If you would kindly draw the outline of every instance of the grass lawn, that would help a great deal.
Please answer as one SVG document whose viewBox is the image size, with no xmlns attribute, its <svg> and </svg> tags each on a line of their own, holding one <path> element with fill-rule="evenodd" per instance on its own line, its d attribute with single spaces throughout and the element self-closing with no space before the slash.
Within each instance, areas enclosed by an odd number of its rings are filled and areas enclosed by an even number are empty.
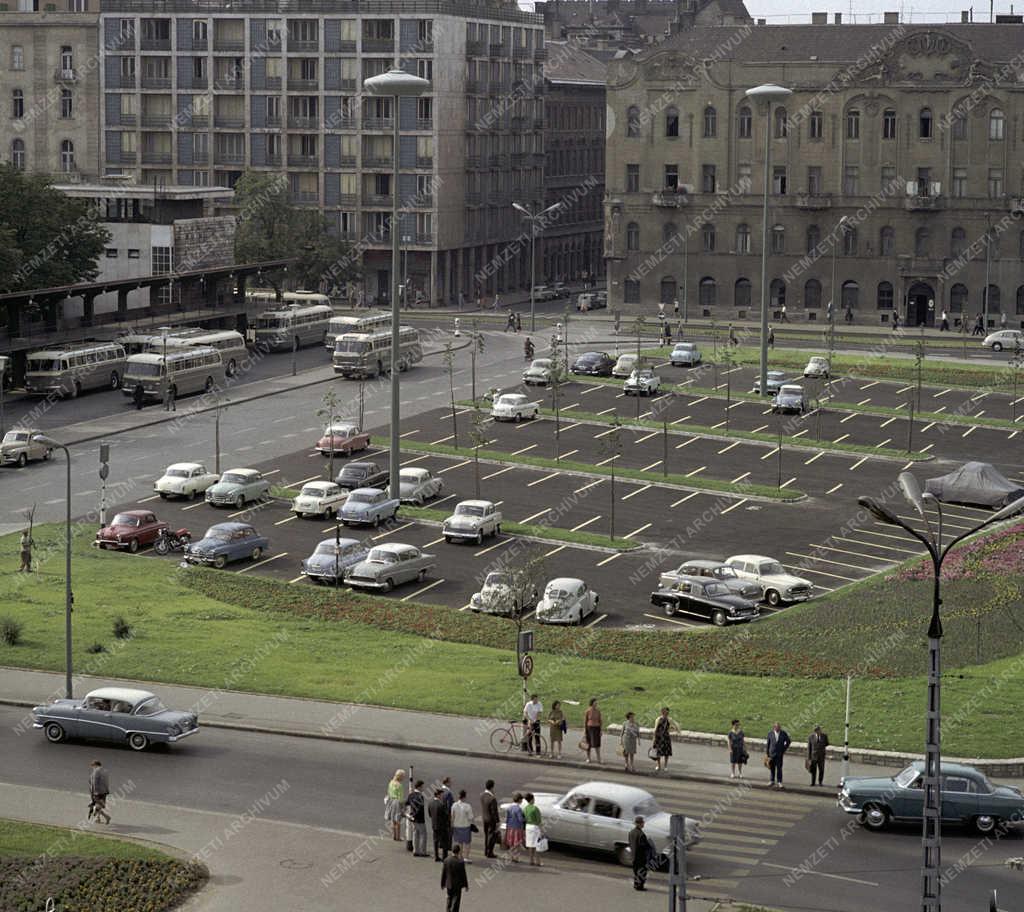
<svg viewBox="0 0 1024 912">
<path fill-rule="evenodd" d="M 78 830 L 32 824 L 0 818 L 0 857 L 37 856 L 42 855 L 67 842 L 69 851 L 60 851 L 62 855 L 72 854 L 78 857 L 103 858 L 119 860 L 167 860 L 171 857 L 153 848 L 129 841 L 90 834 Z"/>
</svg>

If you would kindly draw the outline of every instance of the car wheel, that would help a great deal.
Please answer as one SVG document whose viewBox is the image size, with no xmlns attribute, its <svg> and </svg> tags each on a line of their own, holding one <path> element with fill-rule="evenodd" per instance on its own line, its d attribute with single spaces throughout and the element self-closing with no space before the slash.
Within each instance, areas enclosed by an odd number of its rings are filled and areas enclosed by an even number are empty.
<svg viewBox="0 0 1024 912">
<path fill-rule="evenodd" d="M 418 507 L 423 507 L 425 502 L 425 498 L 421 495 L 417 495 L 414 499 L 414 505 Z"/>
<path fill-rule="evenodd" d="M 717 627 L 724 627 L 726 624 L 726 615 L 724 611 L 720 610 L 715 610 L 712 615 L 712 622 Z"/>
<path fill-rule="evenodd" d="M 261 558 L 263 551 L 263 549 L 259 547 L 254 547 L 251 553 L 251 560 L 255 562 Z"/>
<path fill-rule="evenodd" d="M 501 527 L 499 523 L 498 525 L 496 525 L 494 529 L 493 535 L 496 539 L 501 533 Z"/>
<path fill-rule="evenodd" d="M 632 852 L 627 844 L 620 844 L 615 847 L 615 854 L 616 860 L 620 865 L 629 867 L 632 866 Z"/>
<path fill-rule="evenodd" d="M 61 725 L 54 722 L 46 723 L 44 730 L 47 740 L 53 743 L 59 743 L 65 740 L 66 736 L 65 732 Z"/>
<path fill-rule="evenodd" d="M 452 538 L 448 536 L 444 536 L 445 540 L 445 542 L 449 544 L 453 542 Z"/>
<path fill-rule="evenodd" d="M 213 566 L 218 569 L 223 569 L 227 563 L 227 559 L 225 555 L 218 555 L 214 560 Z"/>
<path fill-rule="evenodd" d="M 245 504 L 245 500 L 243 495 L 239 495 L 235 500 L 234 505 L 236 510 L 240 510 L 244 508 Z"/>
<path fill-rule="evenodd" d="M 159 492 L 160 499 L 167 500 L 169 495 L 167 493 L 163 492 Z"/>
<path fill-rule="evenodd" d="M 424 568 L 419 571 L 417 575 L 417 581 L 421 583 L 424 581 L 427 575 L 427 570 Z"/>
<path fill-rule="evenodd" d="M 332 517 L 334 512 L 332 508 L 328 506 L 324 510 L 322 515 L 324 520 L 329 521 Z"/>
<path fill-rule="evenodd" d="M 377 514 L 375 514 L 372 521 L 372 528 L 378 528 L 380 523 L 380 516 Z"/>
<path fill-rule="evenodd" d="M 49 448 L 44 451 L 43 457 L 43 461 L 47 461 L 51 458 L 53 450 Z"/>
<path fill-rule="evenodd" d="M 19 467 L 24 468 L 27 464 L 27 453 L 21 453 L 18 458 L 17 463 Z"/>
<path fill-rule="evenodd" d="M 138 538 L 132 538 L 128 544 L 128 549 L 130 553 L 134 554 L 138 552 L 140 546 Z"/>
<path fill-rule="evenodd" d="M 120 377 L 117 371 L 112 371 L 110 378 L 110 387 L 112 390 L 116 390 L 120 388 Z"/>
<path fill-rule="evenodd" d="M 483 532 L 481 528 L 476 535 L 475 542 L 477 545 L 481 545 L 483 541 Z"/>
<path fill-rule="evenodd" d="M 675 606 L 670 602 L 666 602 L 663 606 L 663 610 L 666 617 L 674 617 L 676 613 Z"/>
<path fill-rule="evenodd" d="M 994 352 L 998 352 L 1002 351 L 1003 347 L 1002 343 L 997 341 L 992 344 L 992 349 Z"/>
<path fill-rule="evenodd" d="M 386 578 L 383 584 L 382 591 L 385 592 L 390 592 L 394 587 L 394 581 L 390 578 Z"/>
<path fill-rule="evenodd" d="M 130 747 L 136 751 L 144 751 L 148 746 L 149 742 L 147 736 L 138 732 L 134 732 L 129 735 L 128 742 Z"/>
<path fill-rule="evenodd" d="M 973 824 L 975 829 L 978 833 L 983 835 L 990 834 L 998 828 L 1000 821 L 998 817 L 987 815 L 978 815 L 973 820 Z"/>
<path fill-rule="evenodd" d="M 236 371 L 236 367 L 237 367 L 235 359 L 231 358 L 229 361 L 226 370 L 226 375 L 229 377 L 233 377 Z"/>
<path fill-rule="evenodd" d="M 197 489 L 193 489 L 188 491 L 186 497 L 191 501 L 195 500 L 199 493 Z"/>
<path fill-rule="evenodd" d="M 868 828 L 872 830 L 879 831 L 883 830 L 889 825 L 889 811 L 882 805 L 875 803 L 869 803 L 865 805 L 861 818 L 862 823 Z"/>
<path fill-rule="evenodd" d="M 769 605 L 773 607 L 779 607 L 782 603 L 782 599 L 780 594 L 777 590 L 770 589 L 766 594 L 766 600 Z"/>
<path fill-rule="evenodd" d="M 522 415 L 519 411 L 515 415 L 514 419 L 515 423 L 520 423 L 522 419 Z"/>
</svg>

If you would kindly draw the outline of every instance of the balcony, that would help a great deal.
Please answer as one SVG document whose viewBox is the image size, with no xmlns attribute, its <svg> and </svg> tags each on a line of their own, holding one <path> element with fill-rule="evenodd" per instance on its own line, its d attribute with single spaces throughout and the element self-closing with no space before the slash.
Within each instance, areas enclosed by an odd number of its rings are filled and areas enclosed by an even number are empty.
<svg viewBox="0 0 1024 912">
<path fill-rule="evenodd" d="M 117 125 L 124 126 L 135 126 L 137 122 L 137 116 L 133 114 L 127 114 L 121 113 Z"/>
<path fill-rule="evenodd" d="M 116 83 L 110 87 L 112 88 L 133 89 L 136 87 L 136 76 L 133 74 L 121 74 L 114 82 Z"/>
<path fill-rule="evenodd" d="M 143 151 L 141 155 L 141 160 L 143 164 L 170 164 L 172 160 L 172 156 L 170 152 Z"/>
<path fill-rule="evenodd" d="M 138 158 L 136 152 L 122 151 L 115 153 L 114 161 L 124 164 L 135 164 Z"/>
<path fill-rule="evenodd" d="M 830 209 L 832 206 L 832 199 L 831 195 L 812 193 L 798 193 L 795 197 L 795 204 L 798 209 L 809 211 L 817 211 Z"/>
<path fill-rule="evenodd" d="M 338 205 L 347 206 L 356 206 L 358 199 L 356 194 L 343 194 L 338 195 L 337 202 Z"/>
<path fill-rule="evenodd" d="M 179 83 L 179 89 L 191 88 L 192 89 L 206 89 L 208 86 L 208 80 L 206 76 L 198 76 L 194 75 L 189 79 L 183 82 L 184 84 Z"/>
<path fill-rule="evenodd" d="M 266 119 L 265 126 L 269 128 L 280 128 L 282 124 L 282 118 L 279 116 L 267 116 Z"/>
<path fill-rule="evenodd" d="M 489 46 L 489 56 L 504 56 L 507 52 L 506 46 L 502 43 L 491 43 Z"/>
<path fill-rule="evenodd" d="M 363 129 L 383 131 L 384 130 L 392 130 L 394 126 L 394 122 L 393 118 L 363 117 Z"/>
<path fill-rule="evenodd" d="M 392 156 L 376 157 L 364 155 L 362 163 L 364 168 L 375 169 L 393 169 L 393 161 Z"/>
<path fill-rule="evenodd" d="M 292 191 L 289 195 L 290 202 L 298 204 L 316 204 L 319 200 L 319 196 L 317 191 Z"/>
<path fill-rule="evenodd" d="M 415 167 L 418 168 L 428 169 L 428 168 L 432 169 L 434 161 L 432 156 L 417 156 L 415 160 Z"/>
<path fill-rule="evenodd" d="M 191 47 L 192 50 L 199 50 L 204 51 L 208 50 L 209 42 L 207 38 L 197 38 L 193 37 Z"/>
<path fill-rule="evenodd" d="M 513 48 L 512 55 L 514 59 L 525 59 L 529 58 L 531 53 L 530 49 L 524 46 L 514 45 Z"/>
<path fill-rule="evenodd" d="M 280 76 L 274 77 L 267 76 L 265 80 L 265 88 L 268 90 L 280 90 L 282 86 L 282 79 Z"/>
<path fill-rule="evenodd" d="M 341 155 L 339 158 L 339 167 L 350 167 L 352 168 L 356 167 L 357 159 L 355 155 Z"/>
<path fill-rule="evenodd" d="M 66 69 L 57 69 L 54 73 L 54 80 L 59 83 L 66 84 L 72 84 L 78 82 L 78 72 L 73 68 Z"/>
<path fill-rule="evenodd" d="M 338 42 L 337 51 L 344 53 L 355 53 L 357 50 L 357 42 L 354 40 L 347 40 L 343 39 Z"/>
<path fill-rule="evenodd" d="M 535 47 L 533 50 L 533 56 L 534 60 L 540 61 L 546 59 L 547 55 L 546 49 L 543 47 Z"/>
<path fill-rule="evenodd" d="M 357 87 L 357 79 L 353 78 L 339 78 L 337 81 L 337 89 L 347 91 L 355 91 Z M 333 90 L 329 86 L 328 89 Z"/>
<path fill-rule="evenodd" d="M 308 40 L 296 39 L 289 36 L 288 43 L 288 53 L 305 52 L 311 52 L 316 53 L 319 49 L 319 39 Z"/>
<path fill-rule="evenodd" d="M 433 132 L 433 118 L 416 118 L 415 131 L 420 131 Z"/>
<path fill-rule="evenodd" d="M 169 129 L 172 116 L 170 113 L 146 113 L 144 112 L 141 117 L 141 126 L 149 128 L 158 128 Z"/>
<path fill-rule="evenodd" d="M 477 40 L 467 41 L 465 55 L 467 57 L 480 57 L 485 55 L 485 43 Z"/>
<path fill-rule="evenodd" d="M 244 165 L 245 161 L 245 156 L 244 152 L 239 152 L 215 151 L 214 163 L 218 165 Z"/>
<path fill-rule="evenodd" d="M 433 233 L 422 233 L 416 232 L 414 240 L 414 244 L 425 245 L 429 245 L 433 243 Z"/>
<path fill-rule="evenodd" d="M 362 41 L 362 47 L 363 53 L 377 53 L 379 52 L 393 54 L 395 47 L 395 42 L 394 37 L 388 38 L 370 38 L 364 37 Z"/>
<path fill-rule="evenodd" d="M 529 161 L 529 154 L 522 152 L 514 152 L 511 156 L 511 161 L 513 166 L 524 166 Z"/>
<path fill-rule="evenodd" d="M 511 88 L 511 82 L 508 80 L 492 80 L 489 85 L 488 95 L 495 96 L 508 93 Z"/>
<path fill-rule="evenodd" d="M 199 128 L 208 128 L 210 124 L 210 117 L 206 114 L 191 113 L 190 120 L 191 126 Z"/>
<path fill-rule="evenodd" d="M 288 84 L 288 91 L 319 91 L 319 79 L 310 79 L 289 77 Z"/>
<path fill-rule="evenodd" d="M 651 202 L 655 207 L 664 208 L 680 208 L 688 204 L 688 199 L 686 193 L 678 189 L 676 190 L 663 190 L 652 194 Z"/>
<path fill-rule="evenodd" d="M 349 116 L 342 116 L 340 117 L 330 117 L 325 120 L 325 129 L 332 130 L 354 130 L 358 128 L 356 118 Z"/>
<path fill-rule="evenodd" d="M 243 90 L 245 86 L 245 80 L 243 75 L 232 75 L 226 74 L 222 76 L 218 76 L 213 87 L 215 91 L 234 91 Z"/>
<path fill-rule="evenodd" d="M 474 155 L 472 156 L 467 156 L 465 160 L 466 162 L 466 168 L 472 170 L 478 170 L 482 168 L 482 156 Z"/>
<path fill-rule="evenodd" d="M 478 206 L 483 204 L 483 195 L 478 192 L 466 192 L 465 197 L 466 205 L 471 206 Z"/>
<path fill-rule="evenodd" d="M 169 38 L 150 38 L 142 37 L 140 44 L 141 51 L 171 51 L 171 44 Z"/>
<path fill-rule="evenodd" d="M 215 37 L 213 44 L 213 49 L 215 53 L 223 52 L 226 53 L 239 53 L 244 51 L 245 46 L 244 39 L 228 38 L 223 38 Z"/>
<path fill-rule="evenodd" d="M 245 125 L 245 121 L 244 116 L 240 115 L 232 116 L 218 115 L 214 117 L 214 126 L 218 128 L 237 129 L 243 129 Z"/>
<path fill-rule="evenodd" d="M 433 209 L 434 205 L 434 198 L 432 192 L 427 192 L 419 193 L 406 203 L 408 205 L 417 208 Z"/>
<path fill-rule="evenodd" d="M 316 116 L 309 116 L 289 115 L 288 120 L 288 129 L 315 130 L 319 129 L 319 118 Z"/>
<path fill-rule="evenodd" d="M 465 90 L 467 94 L 486 94 L 486 83 L 476 80 L 467 80 L 465 84 Z"/>
<path fill-rule="evenodd" d="M 488 167 L 494 169 L 496 168 L 501 169 L 508 167 L 508 156 L 504 154 L 488 155 Z"/>
<path fill-rule="evenodd" d="M 319 166 L 319 154 L 306 154 L 289 152 L 288 157 L 288 165 L 291 167 L 315 167 Z"/>
<path fill-rule="evenodd" d="M 391 208 L 393 205 L 393 197 L 390 195 L 364 194 L 363 199 L 363 206 L 380 208 L 384 207 Z"/>
<path fill-rule="evenodd" d="M 280 154 L 271 154 L 266 154 L 264 164 L 267 166 L 272 166 L 279 167 L 282 162 L 282 158 Z"/>
<path fill-rule="evenodd" d="M 170 89 L 171 85 L 171 81 L 170 77 L 163 77 L 143 76 L 141 83 L 142 89 Z"/>
<path fill-rule="evenodd" d="M 904 201 L 904 207 L 906 211 L 936 211 L 944 208 L 943 198 L 937 195 L 923 194 L 914 194 L 906 197 Z"/>
</svg>

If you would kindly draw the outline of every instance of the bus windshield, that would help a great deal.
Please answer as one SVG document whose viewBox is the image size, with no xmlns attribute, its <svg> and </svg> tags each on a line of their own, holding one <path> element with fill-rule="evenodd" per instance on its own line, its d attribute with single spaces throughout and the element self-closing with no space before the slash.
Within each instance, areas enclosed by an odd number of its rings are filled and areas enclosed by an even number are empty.
<svg viewBox="0 0 1024 912">
<path fill-rule="evenodd" d="M 336 352 L 343 353 L 352 353 L 356 354 L 365 352 L 369 350 L 369 346 L 366 341 L 348 340 L 339 340 L 336 344 Z"/>
<path fill-rule="evenodd" d="M 159 377 L 162 373 L 162 364 L 158 363 L 133 363 L 127 373 L 132 376 L 141 377 Z"/>
<path fill-rule="evenodd" d="M 259 317 L 257 320 L 257 328 L 266 329 L 276 329 L 281 328 L 287 325 L 287 322 L 285 318 L 277 317 Z"/>
<path fill-rule="evenodd" d="M 38 372 L 56 372 L 62 369 L 60 359 L 29 359 L 27 362 L 27 371 L 31 373 Z"/>
</svg>

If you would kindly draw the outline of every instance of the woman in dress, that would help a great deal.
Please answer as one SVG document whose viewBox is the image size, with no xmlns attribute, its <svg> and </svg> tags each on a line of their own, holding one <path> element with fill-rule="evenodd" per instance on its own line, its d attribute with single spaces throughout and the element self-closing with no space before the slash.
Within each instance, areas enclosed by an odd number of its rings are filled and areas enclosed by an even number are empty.
<svg viewBox="0 0 1024 912">
<path fill-rule="evenodd" d="M 745 735 L 738 719 L 733 719 L 731 730 L 727 733 L 729 748 L 729 754 L 731 770 L 730 779 L 743 778 L 743 767 L 747 761 L 748 757 L 745 747 Z"/>
<path fill-rule="evenodd" d="M 461 847 L 462 860 L 466 863 L 470 863 L 469 853 L 474 815 L 472 807 L 466 800 L 466 790 L 460 790 L 457 801 L 452 804 L 451 811 L 452 841 Z"/>
<path fill-rule="evenodd" d="M 595 753 L 597 763 L 601 763 L 600 746 L 601 748 L 602 720 L 601 713 L 598 707 L 596 698 L 591 698 L 585 717 L 586 762 L 591 763 L 591 751 Z"/>
<path fill-rule="evenodd" d="M 640 735 L 640 731 L 633 712 L 627 712 L 622 728 L 621 739 L 621 748 L 624 760 L 624 767 L 626 772 L 635 772 L 635 755 Z"/>
<path fill-rule="evenodd" d="M 678 725 L 669 717 L 669 707 L 663 707 L 655 723 L 654 729 L 653 746 L 656 759 L 656 772 L 667 768 L 669 759 L 672 754 L 672 745 L 671 734 L 672 730 L 680 731 Z"/>
<path fill-rule="evenodd" d="M 561 709 L 559 700 L 554 700 L 551 707 L 547 721 L 549 725 L 549 743 L 551 747 L 551 756 L 557 758 L 561 758 L 562 754 L 564 713 Z"/>
<path fill-rule="evenodd" d="M 392 825 L 393 840 L 400 841 L 400 823 L 402 819 L 405 797 L 403 783 L 406 775 L 404 770 L 397 769 L 387 787 L 384 816 L 386 821 Z"/>
<path fill-rule="evenodd" d="M 513 800 L 506 810 L 506 820 L 505 843 L 510 855 L 510 860 L 514 863 L 518 863 L 520 849 L 525 845 L 525 830 L 526 824 L 524 812 L 521 803 L 523 799 L 522 794 L 517 792 L 513 795 Z"/>
</svg>

